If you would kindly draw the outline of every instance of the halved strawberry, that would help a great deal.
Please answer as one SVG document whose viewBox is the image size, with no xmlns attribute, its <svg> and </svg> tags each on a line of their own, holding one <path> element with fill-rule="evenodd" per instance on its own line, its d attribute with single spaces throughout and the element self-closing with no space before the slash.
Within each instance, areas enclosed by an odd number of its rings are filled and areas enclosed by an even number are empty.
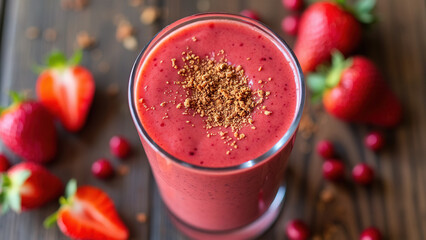
<svg viewBox="0 0 426 240">
<path fill-rule="evenodd" d="M 45 227 L 49 227 L 56 221 L 61 231 L 66 235 L 71 238 L 93 240 L 116 240 L 127 239 L 129 235 L 128 228 L 124 225 L 116 211 L 113 201 L 101 190 L 92 186 L 82 186 L 77 188 L 76 180 L 71 180 L 66 187 L 66 198 L 61 196 L 60 201 L 61 206 L 58 211 L 46 219 L 44 223 Z"/>
<path fill-rule="evenodd" d="M 57 117 L 58 117 L 66 129 L 70 131 L 77 131 L 81 129 L 85 122 L 93 99 L 95 88 L 95 84 L 91 72 L 85 68 L 78 65 L 82 57 L 82 51 L 77 51 L 68 61 L 63 53 L 56 51 L 47 58 L 47 68 L 42 71 L 37 81 L 36 90 L 38 96 L 41 102 Z"/>
</svg>

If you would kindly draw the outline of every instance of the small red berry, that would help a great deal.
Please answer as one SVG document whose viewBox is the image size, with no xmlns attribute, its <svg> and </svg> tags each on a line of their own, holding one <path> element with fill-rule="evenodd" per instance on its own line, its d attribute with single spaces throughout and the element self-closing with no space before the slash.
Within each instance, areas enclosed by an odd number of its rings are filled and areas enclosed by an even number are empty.
<svg viewBox="0 0 426 240">
<path fill-rule="evenodd" d="M 291 16 L 287 16 L 282 20 L 281 25 L 283 32 L 284 32 L 289 35 L 293 36 L 297 35 L 300 18 L 298 15 L 289 15 Z"/>
<path fill-rule="evenodd" d="M 303 0 L 282 0 L 282 3 L 285 8 L 289 10 L 296 11 L 301 10 L 303 6 Z"/>
<path fill-rule="evenodd" d="M 254 20 L 258 20 L 259 22 L 260 18 L 257 12 L 253 11 L 254 10 L 244 9 L 246 10 L 242 10 L 240 13 L 240 15 L 254 19 Z"/>
<path fill-rule="evenodd" d="M 334 157 L 335 154 L 334 147 L 333 143 L 327 140 L 323 140 L 319 142 L 318 142 L 316 146 L 316 147 L 318 154 L 324 158 L 330 158 Z"/>
<path fill-rule="evenodd" d="M 323 174 L 324 178 L 325 178 L 332 181 L 338 180 L 344 177 L 344 167 L 343 163 L 339 160 L 335 159 L 327 159 L 323 164 L 322 171 L 323 169 Z"/>
<path fill-rule="evenodd" d="M 373 181 L 374 177 L 374 170 L 368 165 L 364 163 L 360 163 L 355 166 L 352 171 L 352 174 L 354 181 L 360 184 L 365 185 L 369 184 Z"/>
<path fill-rule="evenodd" d="M 0 153 L 0 173 L 2 172 L 6 172 L 9 168 L 10 167 L 10 163 L 8 159 L 4 154 Z"/>
<path fill-rule="evenodd" d="M 92 166 L 91 170 L 95 177 L 103 179 L 113 176 L 114 170 L 111 164 L 108 159 L 101 158 L 93 163 Z"/>
<path fill-rule="evenodd" d="M 360 240 L 381 240 L 382 238 L 382 236 L 380 232 L 377 228 L 373 227 L 369 227 L 369 228 L 364 229 L 360 235 Z"/>
<path fill-rule="evenodd" d="M 309 238 L 310 232 L 307 226 L 303 221 L 297 219 L 289 222 L 286 227 L 286 233 L 287 237 L 291 240 L 305 240 Z"/>
<path fill-rule="evenodd" d="M 111 138 L 109 143 L 110 147 L 110 150 L 113 155 L 120 158 L 125 158 L 130 152 L 130 145 L 129 143 L 124 137 L 120 136 L 115 136 Z"/>
<path fill-rule="evenodd" d="M 365 137 L 364 142 L 366 146 L 370 149 L 374 151 L 378 151 L 379 150 L 384 146 L 385 140 L 383 136 L 380 132 L 372 131 L 374 132 L 371 132 Z"/>
</svg>

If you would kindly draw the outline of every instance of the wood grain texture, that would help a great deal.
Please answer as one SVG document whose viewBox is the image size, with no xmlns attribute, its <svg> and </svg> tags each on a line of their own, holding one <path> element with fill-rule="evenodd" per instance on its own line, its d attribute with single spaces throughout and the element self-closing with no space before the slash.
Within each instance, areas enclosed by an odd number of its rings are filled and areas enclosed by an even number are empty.
<svg viewBox="0 0 426 240">
<path fill-rule="evenodd" d="M 285 239 L 284 228 L 286 222 L 294 218 L 303 219 L 309 224 L 314 235 L 330 239 L 356 239 L 363 228 L 374 225 L 381 229 L 387 240 L 409 239 L 414 240 L 426 239 L 426 162 L 426 81 L 426 6 L 423 0 L 402 1 L 394 0 L 378 0 L 377 11 L 380 21 L 365 31 L 363 42 L 357 53 L 371 57 L 383 72 L 388 82 L 403 102 L 404 110 L 404 120 L 400 127 L 386 133 L 388 143 L 383 151 L 378 154 L 373 153 L 364 147 L 363 138 L 370 128 L 364 126 L 348 125 L 324 114 L 322 109 L 314 106 L 307 106 L 306 115 L 310 115 L 318 127 L 318 131 L 310 137 L 299 133 L 286 176 L 288 187 L 285 206 L 277 222 L 259 239 Z M 255 0 L 157 0 L 145 1 L 144 5 L 156 5 L 162 9 L 162 17 L 155 25 L 147 26 L 140 23 L 139 15 L 143 7 L 134 8 L 129 6 L 128 1 L 100 0 L 91 0 L 88 8 L 80 12 L 62 11 L 58 0 L 0 0 L 0 6 L 5 6 L 4 24 L 1 32 L 0 103 L 4 105 L 9 102 L 6 93 L 10 90 L 34 89 L 36 77 L 31 71 L 31 65 L 39 63 L 52 48 L 64 49 L 69 55 L 75 48 L 75 35 L 85 29 L 100 41 L 95 49 L 86 52 L 83 64 L 94 71 L 97 87 L 94 104 L 86 126 L 78 135 L 61 132 L 60 153 L 55 161 L 47 166 L 65 181 L 73 177 L 83 184 L 92 184 L 102 188 L 113 198 L 120 214 L 131 230 L 131 239 L 186 239 L 171 223 L 157 190 L 127 107 L 127 84 L 131 66 L 139 51 L 128 51 L 115 40 L 114 16 L 121 14 L 131 21 L 136 28 L 140 49 L 164 26 L 180 18 L 202 11 L 213 11 L 237 13 L 246 8 L 257 10 L 265 23 L 280 34 L 280 21 L 288 12 L 282 8 L 280 0 L 261 1 Z M 0 239 L 67 239 L 55 228 L 46 230 L 41 227 L 41 221 L 58 207 L 55 202 L 40 209 L 20 214 L 9 213 L 0 218 Z M 323 180 L 321 173 L 322 159 L 312 150 L 316 142 L 326 137 L 335 142 L 339 153 L 347 168 L 346 181 L 333 185 Z M 117 176 L 109 181 L 98 181 L 90 175 L 90 164 L 100 157 L 110 157 L 115 165 L 126 164 L 131 170 L 127 176 Z M 123 163 L 111 157 L 108 148 L 109 138 L 115 134 L 123 134 L 131 140 L 135 150 L 132 156 Z M 350 169 L 359 162 L 365 162 L 376 168 L 377 180 L 369 187 L 356 186 L 350 179 Z M 30 26 L 36 26 L 42 31 L 48 28 L 54 28 L 58 34 L 57 40 L 51 44 L 40 38 L 30 41 L 24 37 L 25 29 Z M 335 192 L 335 198 L 330 204 L 320 200 L 324 188 Z M 118 96 L 112 97 L 107 94 L 107 89 L 112 82 L 118 84 L 120 90 Z M 135 218 L 138 212 L 148 213 L 148 222 L 144 224 L 138 223 Z M 291 46 L 295 39 L 281 34 Z M 110 67 L 108 72 L 100 71 L 106 62 Z M 19 160 L 9 153 L 15 163 Z"/>
</svg>

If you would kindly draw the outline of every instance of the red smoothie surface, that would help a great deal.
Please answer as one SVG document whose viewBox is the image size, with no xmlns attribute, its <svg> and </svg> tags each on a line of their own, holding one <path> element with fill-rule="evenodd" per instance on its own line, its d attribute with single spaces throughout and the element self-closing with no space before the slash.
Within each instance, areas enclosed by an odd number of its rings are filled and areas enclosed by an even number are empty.
<svg viewBox="0 0 426 240">
<path fill-rule="evenodd" d="M 296 109 L 297 99 L 297 92 L 295 80 L 295 70 L 291 68 L 290 60 L 281 52 L 273 41 L 255 28 L 238 22 L 225 20 L 208 20 L 190 24 L 168 35 L 157 44 L 149 53 L 143 63 L 139 66 L 135 92 L 138 114 L 143 126 L 150 137 L 163 149 L 175 157 L 190 164 L 207 167 L 225 167 L 234 166 L 256 158 L 268 151 L 283 137 L 293 121 Z M 183 66 L 182 53 L 190 50 L 201 58 L 208 56 L 217 60 L 224 57 L 228 64 L 236 66 L 241 65 L 249 81 L 249 85 L 254 92 L 259 89 L 270 92 L 262 105 L 265 109 L 255 108 L 252 114 L 253 124 L 245 126 L 238 132 L 246 137 L 237 141 L 238 149 L 225 144 L 219 132 L 229 132 L 225 137 L 234 137 L 230 128 L 218 127 L 206 130 L 204 119 L 198 115 L 189 114 L 183 115 L 185 108 L 176 108 L 177 104 L 185 102 L 185 89 L 180 85 L 173 83 L 184 79 L 176 72 Z M 178 69 L 172 68 L 172 59 L 176 59 Z M 272 112 L 268 116 L 265 110 Z M 206 137 L 211 132 L 212 136 Z"/>
</svg>

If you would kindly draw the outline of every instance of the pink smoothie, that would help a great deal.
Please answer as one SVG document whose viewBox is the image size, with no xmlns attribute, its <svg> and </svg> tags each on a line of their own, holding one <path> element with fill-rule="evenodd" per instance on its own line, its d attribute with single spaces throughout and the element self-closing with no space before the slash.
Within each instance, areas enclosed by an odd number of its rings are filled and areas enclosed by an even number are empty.
<svg viewBox="0 0 426 240">
<path fill-rule="evenodd" d="M 237 165 L 259 156 L 271 148 L 285 133 L 293 120 L 297 99 L 296 89 L 293 71 L 287 63 L 286 58 L 268 38 L 250 28 L 228 21 L 216 22 L 208 21 L 191 25 L 171 35 L 165 39 L 153 50 L 141 67 L 136 91 L 138 99 L 143 98 L 143 104 L 139 104 L 139 115 L 144 127 L 153 140 L 162 148 L 179 159 L 192 164 L 209 167 L 224 167 Z M 177 109 L 175 103 L 183 102 L 185 98 L 182 87 L 172 83 L 183 79 L 177 74 L 177 69 L 171 68 L 171 59 L 176 58 L 176 65 L 183 66 L 182 52 L 186 51 L 188 46 L 199 57 L 217 55 L 222 49 L 229 63 L 242 66 L 250 80 L 249 84 L 254 89 L 262 89 L 271 93 L 265 101 L 264 106 L 273 113 L 267 117 L 261 110 L 256 110 L 252 113 L 255 129 L 250 126 L 245 127 L 239 132 L 248 137 L 238 142 L 238 149 L 233 150 L 229 155 L 225 153 L 230 149 L 219 136 L 208 138 L 201 116 L 183 115 L 183 109 Z M 227 131 L 219 128 L 209 132 Z M 146 110 L 144 106 L 156 108 Z M 160 104 L 164 102 L 166 103 L 162 108 Z"/>
<path fill-rule="evenodd" d="M 272 39 L 258 29 L 247 24 L 229 20 L 204 20 L 189 24 L 170 33 L 151 48 L 137 68 L 135 88 L 135 102 L 138 116 L 147 134 L 158 146 L 176 158 L 193 165 L 209 168 L 229 167 L 238 165 L 260 156 L 273 147 L 285 134 L 294 120 L 298 98 L 298 87 L 296 83 L 295 64 Z M 175 216 L 194 227 L 210 230 L 228 230 L 243 226 L 253 221 L 265 212 L 271 203 L 281 183 L 288 157 L 293 145 L 293 138 L 271 156 L 252 167 L 238 170 L 215 171 L 190 168 L 169 159 L 152 147 L 143 136 L 141 140 L 147 155 L 164 202 Z M 249 85 L 253 90 L 260 89 L 270 92 L 263 105 L 272 114 L 266 115 L 264 109 L 255 109 L 252 113 L 253 125 L 247 125 L 240 130 L 246 137 L 238 141 L 238 147 L 229 152 L 230 146 L 226 144 L 219 134 L 208 137 L 203 118 L 198 115 L 183 115 L 184 109 L 176 107 L 178 103 L 183 103 L 186 98 L 182 86 L 172 83 L 183 79 L 172 66 L 171 59 L 176 58 L 176 65 L 180 68 L 184 64 L 180 56 L 189 49 L 201 57 L 209 56 L 219 60 L 221 51 L 229 64 L 236 66 L 241 65 L 249 79 Z M 232 136 L 231 130 L 223 127 L 210 129 L 209 133 L 229 132 Z"/>
</svg>

